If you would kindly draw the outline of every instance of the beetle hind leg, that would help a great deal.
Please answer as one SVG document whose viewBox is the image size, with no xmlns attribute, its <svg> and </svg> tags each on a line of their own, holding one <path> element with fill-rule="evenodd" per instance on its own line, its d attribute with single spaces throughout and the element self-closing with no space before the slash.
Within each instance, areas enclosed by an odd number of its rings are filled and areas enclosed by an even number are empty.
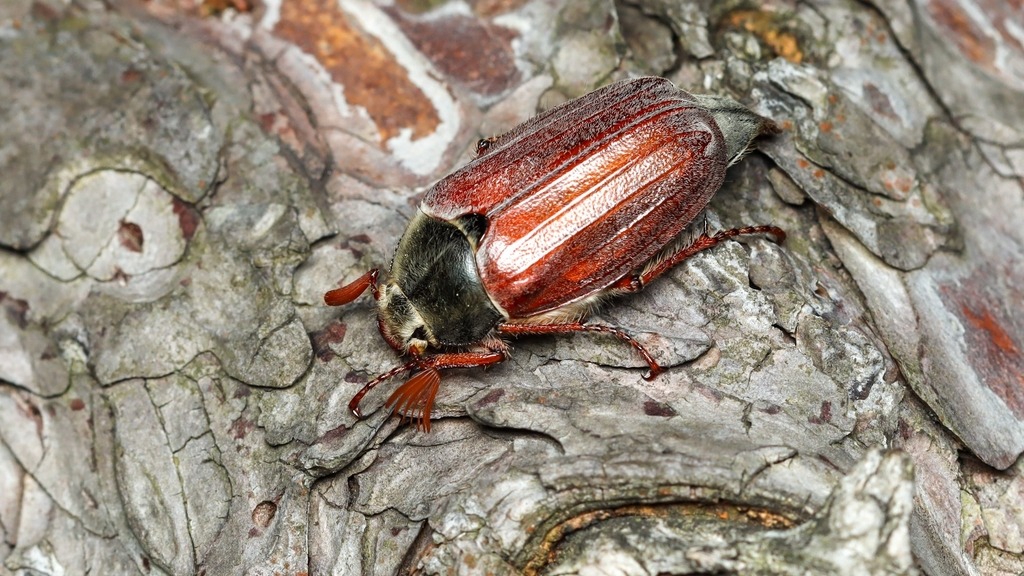
<svg viewBox="0 0 1024 576">
<path fill-rule="evenodd" d="M 611 291 L 621 293 L 638 292 L 650 282 L 685 260 L 698 253 L 713 247 L 726 240 L 740 236 L 759 235 L 763 234 L 773 236 L 777 243 L 782 243 L 786 237 L 786 233 L 780 228 L 770 225 L 759 225 L 725 230 L 712 235 L 703 233 L 692 242 L 662 258 L 658 258 L 647 265 L 640 273 L 627 275 L 608 288 Z"/>
<path fill-rule="evenodd" d="M 665 371 L 657 362 L 651 353 L 638 341 L 626 332 L 618 328 L 610 326 L 597 324 L 587 324 L 580 322 L 569 322 L 567 323 L 539 324 L 525 324 L 503 323 L 496 328 L 501 333 L 511 335 L 538 335 L 567 334 L 579 332 L 585 332 L 609 334 L 629 345 L 635 350 L 649 366 L 649 371 L 641 377 L 649 381 Z"/>
</svg>

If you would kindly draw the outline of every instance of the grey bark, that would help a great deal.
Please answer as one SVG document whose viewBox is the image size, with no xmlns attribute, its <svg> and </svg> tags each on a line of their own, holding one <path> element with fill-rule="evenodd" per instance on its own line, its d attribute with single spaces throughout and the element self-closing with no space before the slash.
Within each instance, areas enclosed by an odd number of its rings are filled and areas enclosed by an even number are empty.
<svg viewBox="0 0 1024 576">
<path fill-rule="evenodd" d="M 458 2 L 121 3 L 10 0 L 0 10 L 0 574 L 518 574 L 1018 574 L 1024 571 L 1024 231 L 1024 13 L 1019 5 L 963 2 L 671 2 L 658 0 Z M 781 124 L 785 130 L 731 169 L 707 215 L 711 228 L 773 223 L 790 233 L 782 246 L 760 238 L 725 243 L 686 262 L 639 294 L 602 307 L 596 318 L 634 333 L 670 371 L 649 383 L 641 379 L 643 363 L 618 342 L 587 336 L 517 340 L 511 360 L 494 368 L 444 373 L 432 433 L 421 433 L 385 410 L 386 384 L 364 398 L 365 419 L 353 418 L 346 404 L 363 383 L 399 361 L 376 332 L 372 298 L 335 310 L 322 305 L 322 293 L 385 263 L 424 189 L 472 156 L 476 139 L 503 132 L 539 111 L 619 78 L 659 74 L 694 92 L 731 95 Z"/>
</svg>

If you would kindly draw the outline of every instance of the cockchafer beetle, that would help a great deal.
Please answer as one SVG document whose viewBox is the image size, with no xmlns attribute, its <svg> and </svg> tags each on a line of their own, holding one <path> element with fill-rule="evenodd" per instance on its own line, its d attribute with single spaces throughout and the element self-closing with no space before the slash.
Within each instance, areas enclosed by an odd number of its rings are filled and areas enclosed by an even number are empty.
<svg viewBox="0 0 1024 576">
<path fill-rule="evenodd" d="M 442 369 L 492 365 L 508 358 L 507 336 L 593 332 L 609 334 L 632 346 L 650 367 L 644 378 L 649 380 L 663 371 L 649 351 L 629 334 L 615 327 L 583 323 L 591 309 L 609 296 L 634 292 L 690 256 L 735 236 L 767 233 L 782 243 L 786 233 L 771 225 L 732 229 L 684 242 L 679 239 L 722 184 L 727 167 L 741 159 L 757 136 L 778 132 L 775 124 L 727 97 L 688 94 L 661 77 L 646 77 L 621 81 L 555 107 L 500 136 L 479 141 L 475 160 L 435 184 L 427 193 L 397 246 L 389 275 L 382 283 L 375 268 L 351 283 L 324 294 L 326 305 L 344 305 L 370 289 L 378 303 L 378 328 L 384 340 L 397 351 L 412 356 L 408 362 L 368 382 L 351 400 L 348 408 L 360 418 L 359 402 L 372 387 L 405 371 L 416 371 L 385 402 L 427 431 Z"/>
</svg>

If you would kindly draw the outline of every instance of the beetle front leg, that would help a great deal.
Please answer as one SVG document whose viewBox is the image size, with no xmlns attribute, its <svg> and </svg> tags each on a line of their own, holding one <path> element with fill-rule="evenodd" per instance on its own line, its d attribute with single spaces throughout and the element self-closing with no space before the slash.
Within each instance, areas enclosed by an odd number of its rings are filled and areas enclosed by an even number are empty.
<svg viewBox="0 0 1024 576">
<path fill-rule="evenodd" d="M 587 324 L 580 322 L 572 322 L 570 323 L 538 324 L 523 324 L 503 323 L 498 325 L 497 329 L 499 333 L 511 335 L 535 335 L 568 334 L 579 332 L 587 332 L 609 334 L 628 344 L 637 351 L 649 367 L 649 371 L 641 377 L 649 381 L 665 371 L 656 361 L 653 356 L 643 345 L 630 335 L 621 329 L 609 326 L 596 324 Z"/>
<path fill-rule="evenodd" d="M 609 290 L 619 292 L 637 292 L 643 289 L 648 283 L 695 254 L 715 246 L 725 240 L 739 236 L 766 234 L 774 236 L 777 243 L 783 243 L 787 235 L 782 229 L 771 225 L 762 225 L 731 229 L 719 232 L 712 236 L 704 233 L 691 243 L 676 252 L 669 255 L 650 264 L 640 273 L 627 275 L 611 286 Z"/>
<path fill-rule="evenodd" d="M 418 356 L 408 362 L 385 373 L 370 381 L 354 395 L 349 404 L 350 411 L 358 418 L 363 418 L 358 406 L 364 396 L 378 384 L 407 370 L 416 370 L 412 377 L 397 388 L 389 397 L 384 406 L 401 412 L 404 419 L 415 421 L 418 428 L 425 432 L 430 432 L 430 416 L 440 381 L 440 370 L 451 368 L 468 368 L 486 366 L 504 361 L 508 356 L 507 349 L 501 346 L 499 349 L 479 352 L 464 352 L 439 354 L 428 356 Z"/>
</svg>

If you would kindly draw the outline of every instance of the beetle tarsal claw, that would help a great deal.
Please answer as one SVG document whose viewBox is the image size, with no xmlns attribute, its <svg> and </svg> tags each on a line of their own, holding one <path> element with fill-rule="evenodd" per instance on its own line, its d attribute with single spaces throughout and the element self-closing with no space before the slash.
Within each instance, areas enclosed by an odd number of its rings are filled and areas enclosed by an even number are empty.
<svg viewBox="0 0 1024 576">
<path fill-rule="evenodd" d="M 415 374 L 411 378 L 396 389 L 386 401 L 385 406 L 399 412 L 404 420 L 415 421 L 419 429 L 425 432 L 430 432 L 430 416 L 440 381 L 440 374 L 435 368 L 427 368 Z"/>
<path fill-rule="evenodd" d="M 646 381 L 650 381 L 655 379 L 656 377 L 665 372 L 665 369 L 659 366 L 655 367 L 657 368 L 652 368 L 642 375 L 642 378 Z"/>
</svg>

